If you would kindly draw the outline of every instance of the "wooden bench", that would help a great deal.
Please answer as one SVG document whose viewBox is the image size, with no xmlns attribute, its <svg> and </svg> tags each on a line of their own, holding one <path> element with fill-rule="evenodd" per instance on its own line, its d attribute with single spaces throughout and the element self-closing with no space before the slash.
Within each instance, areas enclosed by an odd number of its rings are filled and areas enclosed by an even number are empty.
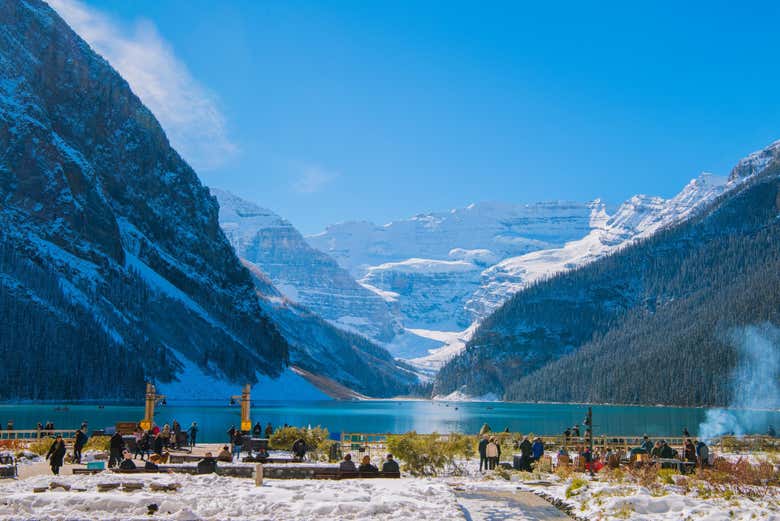
<svg viewBox="0 0 780 521">
<path fill-rule="evenodd" d="M 71 472 L 75 475 L 84 474 L 89 475 L 96 474 L 102 472 L 106 469 L 92 469 L 84 467 L 82 468 L 73 468 Z"/>
<path fill-rule="evenodd" d="M 313 479 L 330 479 L 334 480 L 349 479 L 374 479 L 381 478 L 398 479 L 401 477 L 399 472 L 353 472 L 328 469 L 322 469 L 322 470 L 314 472 Z"/>
<path fill-rule="evenodd" d="M 296 461 L 292 458 L 284 457 L 270 457 L 266 458 L 250 457 L 246 457 L 241 460 L 242 462 L 251 463 L 275 464 L 280 463 L 280 464 L 293 463 L 301 463 Z"/>
<path fill-rule="evenodd" d="M 153 470 L 142 467 L 134 469 L 123 469 L 115 468 L 110 471 L 119 474 L 134 474 L 157 473 L 175 473 L 190 474 L 194 475 L 198 474 L 197 466 L 185 465 L 176 466 L 172 465 L 159 465 L 158 470 Z M 232 477 L 253 478 L 254 466 L 221 465 L 217 464 L 216 471 L 217 475 Z"/>
</svg>

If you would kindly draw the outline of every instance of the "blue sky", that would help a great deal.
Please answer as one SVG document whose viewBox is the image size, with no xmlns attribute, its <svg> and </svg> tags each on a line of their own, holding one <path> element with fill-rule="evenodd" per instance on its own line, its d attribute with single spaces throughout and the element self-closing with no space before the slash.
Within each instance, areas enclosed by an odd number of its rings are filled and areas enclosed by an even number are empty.
<svg viewBox="0 0 780 521">
<path fill-rule="evenodd" d="M 205 184 L 225 188 L 280 213 L 306 233 L 318 232 L 328 223 L 359 218 L 378 222 L 485 201 L 588 200 L 599 197 L 616 204 L 636 193 L 671 196 L 702 170 L 726 175 L 737 159 L 780 138 L 778 2 L 593 2 L 501 2 L 367 1 L 343 2 L 160 0 L 85 0 L 84 7 L 115 24 L 107 36 L 144 43 L 151 41 L 178 67 L 185 80 L 163 75 L 151 95 L 159 96 L 162 125 L 182 134 L 180 142 Z M 131 62 L 144 53 L 125 52 Z M 176 95 L 182 84 L 189 94 Z"/>
</svg>

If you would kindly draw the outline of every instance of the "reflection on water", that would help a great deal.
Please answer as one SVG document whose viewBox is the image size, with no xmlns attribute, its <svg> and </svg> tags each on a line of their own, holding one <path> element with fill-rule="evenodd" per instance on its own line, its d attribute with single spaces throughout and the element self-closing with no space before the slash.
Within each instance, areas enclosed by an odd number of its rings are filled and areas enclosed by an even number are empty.
<svg viewBox="0 0 780 521">
<path fill-rule="evenodd" d="M 252 421 L 280 425 L 285 423 L 298 426 L 320 425 L 334 432 L 351 432 L 398 433 L 414 430 L 421 433 L 440 432 L 476 433 L 485 422 L 499 432 L 507 427 L 513 432 L 545 434 L 560 434 L 566 427 L 582 423 L 588 407 L 581 405 L 462 402 L 400 401 L 371 401 L 357 402 L 311 401 L 307 402 L 254 402 L 252 409 Z M 705 416 L 706 409 L 659 407 L 593 406 L 595 434 L 620 434 L 679 435 L 685 427 L 694 435 Z M 0 427 L 4 428 L 7 421 L 13 419 L 16 429 L 33 429 L 38 422 L 53 421 L 59 428 L 76 428 L 84 421 L 88 421 L 90 430 L 112 425 L 118 421 L 139 421 L 143 415 L 143 407 L 80 405 L 59 406 L 48 405 L 0 405 Z M 184 428 L 196 420 L 200 427 L 199 440 L 206 442 L 225 442 L 227 428 L 240 422 L 240 407 L 169 404 L 157 409 L 156 422 L 161 425 L 177 419 Z M 780 427 L 780 412 L 761 412 L 765 417 L 763 433 L 769 423 Z"/>
</svg>

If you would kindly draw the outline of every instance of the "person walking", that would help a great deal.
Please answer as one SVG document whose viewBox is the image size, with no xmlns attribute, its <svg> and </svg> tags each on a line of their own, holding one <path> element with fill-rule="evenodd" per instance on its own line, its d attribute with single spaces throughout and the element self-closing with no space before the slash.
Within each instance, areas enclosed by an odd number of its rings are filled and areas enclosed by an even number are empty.
<svg viewBox="0 0 780 521">
<path fill-rule="evenodd" d="M 125 447 L 125 443 L 122 436 L 119 432 L 115 432 L 110 439 L 109 444 L 109 460 L 108 464 L 109 468 L 111 468 L 119 464 L 123 458 L 122 453 Z"/>
<path fill-rule="evenodd" d="M 483 465 L 486 471 L 488 467 L 488 463 L 486 451 L 488 443 L 489 443 L 489 439 L 488 435 L 483 435 L 478 445 L 478 450 L 480 458 L 480 465 L 479 469 L 481 473 L 483 470 Z"/>
<path fill-rule="evenodd" d="M 75 436 L 73 450 L 73 462 L 80 464 L 82 455 L 82 450 L 85 445 L 87 441 L 87 437 L 81 428 L 76 431 Z"/>
<path fill-rule="evenodd" d="M 64 458 L 66 451 L 65 444 L 61 434 L 58 434 L 47 453 L 45 458 L 49 461 L 53 475 L 59 475 L 59 470 L 63 465 Z"/>
<path fill-rule="evenodd" d="M 189 442 L 191 448 L 195 447 L 197 434 L 198 434 L 198 428 L 197 424 L 194 420 L 188 430 Z"/>
<path fill-rule="evenodd" d="M 172 423 L 172 446 L 176 449 L 180 448 L 180 439 L 182 431 L 180 423 L 174 419 Z"/>
</svg>

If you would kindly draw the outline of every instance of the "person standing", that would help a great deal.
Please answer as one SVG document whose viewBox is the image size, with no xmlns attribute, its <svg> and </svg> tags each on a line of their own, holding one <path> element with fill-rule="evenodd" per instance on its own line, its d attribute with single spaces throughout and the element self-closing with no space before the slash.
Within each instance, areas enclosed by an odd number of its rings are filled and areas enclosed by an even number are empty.
<svg viewBox="0 0 780 521">
<path fill-rule="evenodd" d="M 532 457 L 534 462 L 540 460 L 544 453 L 544 444 L 540 437 L 536 437 L 532 446 Z"/>
<path fill-rule="evenodd" d="M 170 445 L 171 435 L 171 430 L 169 424 L 165 423 L 162 430 L 159 436 L 162 438 L 164 447 L 167 449 Z"/>
<path fill-rule="evenodd" d="M 700 439 L 696 444 L 696 454 L 699 466 L 703 468 L 709 465 L 709 449 L 705 442 Z"/>
<path fill-rule="evenodd" d="M 233 444 L 232 451 L 233 455 L 236 461 L 240 461 L 240 457 L 243 443 L 243 435 L 241 431 L 235 430 L 232 442 L 232 446 Z"/>
<path fill-rule="evenodd" d="M 109 468 L 113 467 L 117 465 L 123 460 L 122 453 L 125 447 L 125 444 L 121 434 L 119 432 L 115 432 L 110 439 L 109 444 L 109 460 L 108 464 Z"/>
<path fill-rule="evenodd" d="M 487 470 L 488 462 L 486 453 L 486 449 L 489 442 L 489 439 L 487 435 L 483 435 L 483 436 L 478 445 L 478 450 L 480 458 L 480 467 L 479 469 L 481 473 L 483 470 L 483 465 L 485 470 Z"/>
<path fill-rule="evenodd" d="M 494 470 L 498 462 L 500 455 L 500 449 L 497 442 L 495 438 L 490 438 L 490 439 L 486 447 L 486 454 L 488 470 Z"/>
<path fill-rule="evenodd" d="M 181 426 L 178 421 L 174 419 L 172 423 L 172 446 L 177 449 L 180 448 Z"/>
<path fill-rule="evenodd" d="M 87 441 L 87 437 L 85 433 L 80 429 L 78 429 L 75 434 L 74 444 L 73 449 L 73 462 L 80 464 L 82 455 L 82 450 Z"/>
<path fill-rule="evenodd" d="M 270 438 L 273 434 L 274 430 L 272 425 L 271 422 L 268 422 L 265 428 L 265 436 L 266 438 Z"/>
<path fill-rule="evenodd" d="M 258 438 L 262 436 L 262 426 L 260 422 L 258 421 L 253 427 L 252 433 L 253 437 Z"/>
<path fill-rule="evenodd" d="M 189 442 L 191 448 L 195 447 L 197 434 L 198 432 L 198 428 L 197 424 L 194 420 L 188 430 Z"/>
<path fill-rule="evenodd" d="M 64 458 L 66 451 L 65 444 L 62 435 L 58 434 L 55 439 L 46 455 L 46 459 L 49 460 L 52 471 L 54 475 L 59 475 L 59 470 L 63 465 Z"/>
<path fill-rule="evenodd" d="M 531 471 L 531 463 L 533 455 L 533 451 L 532 444 L 525 435 L 519 447 L 521 452 L 521 459 L 520 470 L 527 471 Z"/>
</svg>

